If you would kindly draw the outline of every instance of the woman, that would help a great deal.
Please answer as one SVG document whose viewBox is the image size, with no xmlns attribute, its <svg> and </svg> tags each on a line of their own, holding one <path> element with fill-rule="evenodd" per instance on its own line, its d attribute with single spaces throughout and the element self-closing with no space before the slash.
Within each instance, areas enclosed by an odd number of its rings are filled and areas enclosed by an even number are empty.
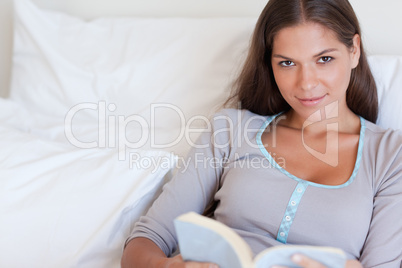
<svg viewBox="0 0 402 268">
<path fill-rule="evenodd" d="M 377 117 L 377 98 L 375 84 L 368 65 L 362 44 L 359 23 L 348 0 L 270 0 L 258 20 L 247 60 L 237 83 L 237 89 L 230 101 L 240 103 L 243 110 L 226 109 L 212 119 L 212 132 L 203 134 L 189 156 L 193 165 L 178 174 L 165 188 L 146 216 L 141 219 L 127 243 L 122 261 L 122 267 L 214 267 L 207 263 L 184 263 L 180 256 L 168 258 L 177 248 L 173 222 L 174 218 L 187 211 L 203 212 L 207 208 L 213 208 L 213 217 L 235 229 L 248 243 L 256 254 L 266 248 L 284 243 L 339 247 L 344 250 L 348 258 L 347 267 L 400 267 L 402 258 L 402 226 L 400 219 L 402 212 L 402 136 L 400 132 L 383 130 L 374 124 Z M 321 267 L 319 263 L 302 256 L 294 256 L 293 260 L 304 267 Z"/>
</svg>

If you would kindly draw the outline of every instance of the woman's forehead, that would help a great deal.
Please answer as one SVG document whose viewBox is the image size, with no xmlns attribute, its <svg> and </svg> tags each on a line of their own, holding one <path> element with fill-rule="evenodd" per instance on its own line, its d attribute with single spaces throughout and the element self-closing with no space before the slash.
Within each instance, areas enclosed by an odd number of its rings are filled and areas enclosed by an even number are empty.
<svg viewBox="0 0 402 268">
<path fill-rule="evenodd" d="M 304 23 L 289 27 L 282 28 L 274 37 L 273 42 L 273 52 L 299 52 L 304 53 L 308 51 L 317 52 L 331 47 L 338 48 L 343 45 L 338 39 L 335 33 L 330 29 L 322 25 L 317 23 Z"/>
</svg>

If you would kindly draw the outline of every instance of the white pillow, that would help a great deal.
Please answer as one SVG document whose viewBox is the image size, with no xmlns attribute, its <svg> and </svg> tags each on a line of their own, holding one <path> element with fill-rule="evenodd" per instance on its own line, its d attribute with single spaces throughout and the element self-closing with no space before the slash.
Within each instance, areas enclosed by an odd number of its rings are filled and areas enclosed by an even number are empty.
<svg viewBox="0 0 402 268">
<path fill-rule="evenodd" d="M 386 55 L 375 55 L 368 58 L 371 69 L 377 85 L 379 104 L 379 114 L 377 123 L 384 128 L 402 129 L 402 56 Z"/>
<path fill-rule="evenodd" d="M 81 103 L 97 103 L 104 100 L 107 115 L 111 113 L 116 116 L 139 115 L 149 127 L 155 127 L 158 134 L 176 129 L 175 136 L 183 127 L 183 118 L 186 125 L 193 116 L 209 116 L 218 109 L 228 95 L 230 83 L 239 69 L 247 50 L 250 36 L 256 22 L 256 18 L 207 18 L 203 19 L 181 18 L 103 18 L 88 22 L 57 12 L 41 10 L 35 6 L 28 0 L 15 0 L 14 44 L 12 78 L 10 97 L 26 106 L 29 110 L 63 118 L 72 107 Z M 86 109 L 75 113 L 75 123 L 82 125 L 93 125 L 98 123 L 99 109 Z M 194 120 L 191 127 L 205 126 L 203 120 Z M 173 135 L 166 138 L 161 136 L 161 140 L 175 141 Z M 139 129 L 139 124 L 132 123 L 130 128 Z M 151 112 L 155 112 L 154 123 L 151 122 Z"/>
<path fill-rule="evenodd" d="M 40 268 L 69 267 L 100 267 L 110 268 L 119 266 L 124 243 L 134 223 L 147 209 L 157 195 L 175 162 L 175 158 L 169 153 L 162 151 L 128 151 L 126 160 L 119 160 L 117 150 L 77 149 L 70 145 L 41 140 L 33 136 L 5 126 L 0 125 L 0 210 L 0 267 L 36 267 Z"/>
<path fill-rule="evenodd" d="M 205 119 L 193 120 L 196 116 L 207 117 L 219 108 L 228 95 L 230 84 L 243 63 L 256 18 L 207 18 L 201 19 L 179 18 L 103 18 L 88 22 L 57 12 L 41 10 L 27 0 L 15 0 L 14 44 L 11 98 L 32 113 L 40 113 L 48 118 L 39 125 L 31 124 L 34 132 L 45 138 L 65 142 L 71 142 L 64 134 L 64 118 L 74 114 L 71 128 L 77 140 L 83 142 L 100 141 L 99 133 L 105 133 L 108 141 L 110 132 L 118 137 L 118 118 L 128 119 L 133 115 L 132 122 L 123 125 L 127 140 L 134 141 L 127 146 L 135 148 L 169 150 L 180 156 L 184 156 L 197 136 L 195 132 L 189 139 L 184 130 L 205 128 Z M 395 112 L 402 107 L 398 102 L 400 93 L 400 76 L 392 75 L 401 72 L 400 58 L 375 56 L 371 58 L 376 80 L 379 84 L 379 95 L 386 91 L 388 97 L 381 99 L 379 122 L 383 127 L 401 128 L 401 121 Z M 71 108 L 80 105 L 85 108 L 73 113 Z M 145 134 L 147 139 L 145 143 L 139 142 Z M 108 119 L 102 121 L 100 117 Z"/>
</svg>

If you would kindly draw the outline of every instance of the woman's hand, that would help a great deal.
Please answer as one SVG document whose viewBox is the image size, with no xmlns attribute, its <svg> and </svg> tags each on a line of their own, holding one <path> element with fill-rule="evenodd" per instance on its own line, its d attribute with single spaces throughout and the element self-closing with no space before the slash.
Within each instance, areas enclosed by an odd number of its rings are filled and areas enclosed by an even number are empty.
<svg viewBox="0 0 402 268">
<path fill-rule="evenodd" d="M 302 267 L 307 268 L 327 268 L 324 265 L 314 260 L 303 255 L 297 254 L 293 256 L 292 257 L 292 261 Z M 363 268 L 360 262 L 356 260 L 348 260 L 345 265 L 345 268 Z M 281 267 L 279 266 L 275 266 L 275 268 Z"/>
<path fill-rule="evenodd" d="M 184 262 L 180 254 L 172 258 L 169 258 L 166 262 L 164 267 L 169 268 L 219 268 L 218 265 L 212 263 L 192 262 Z"/>
<path fill-rule="evenodd" d="M 219 268 L 216 264 L 209 263 L 191 262 L 184 262 L 180 254 L 176 256 L 171 258 L 167 258 L 163 251 L 153 242 L 147 238 L 139 237 L 131 240 L 126 246 L 123 252 L 121 263 L 121 268 L 143 268 L 147 267 L 170 268 Z"/>
</svg>

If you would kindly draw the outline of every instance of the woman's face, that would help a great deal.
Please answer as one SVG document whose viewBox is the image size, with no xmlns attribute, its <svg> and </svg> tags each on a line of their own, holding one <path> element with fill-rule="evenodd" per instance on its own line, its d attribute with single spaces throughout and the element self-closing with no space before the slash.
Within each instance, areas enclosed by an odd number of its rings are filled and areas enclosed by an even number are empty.
<svg viewBox="0 0 402 268">
<path fill-rule="evenodd" d="M 317 23 L 306 23 L 292 27 L 288 27 L 283 29 L 278 32 L 274 39 L 272 56 L 271 61 L 275 80 L 282 95 L 297 115 L 305 119 L 318 110 L 327 107 L 330 103 L 338 102 L 339 114 L 343 111 L 349 110 L 346 103 L 346 91 L 349 84 L 351 74 L 351 70 L 357 66 L 360 55 L 360 39 L 358 35 L 355 35 L 353 48 L 348 48 L 336 38 L 335 33 L 331 30 Z"/>
</svg>

